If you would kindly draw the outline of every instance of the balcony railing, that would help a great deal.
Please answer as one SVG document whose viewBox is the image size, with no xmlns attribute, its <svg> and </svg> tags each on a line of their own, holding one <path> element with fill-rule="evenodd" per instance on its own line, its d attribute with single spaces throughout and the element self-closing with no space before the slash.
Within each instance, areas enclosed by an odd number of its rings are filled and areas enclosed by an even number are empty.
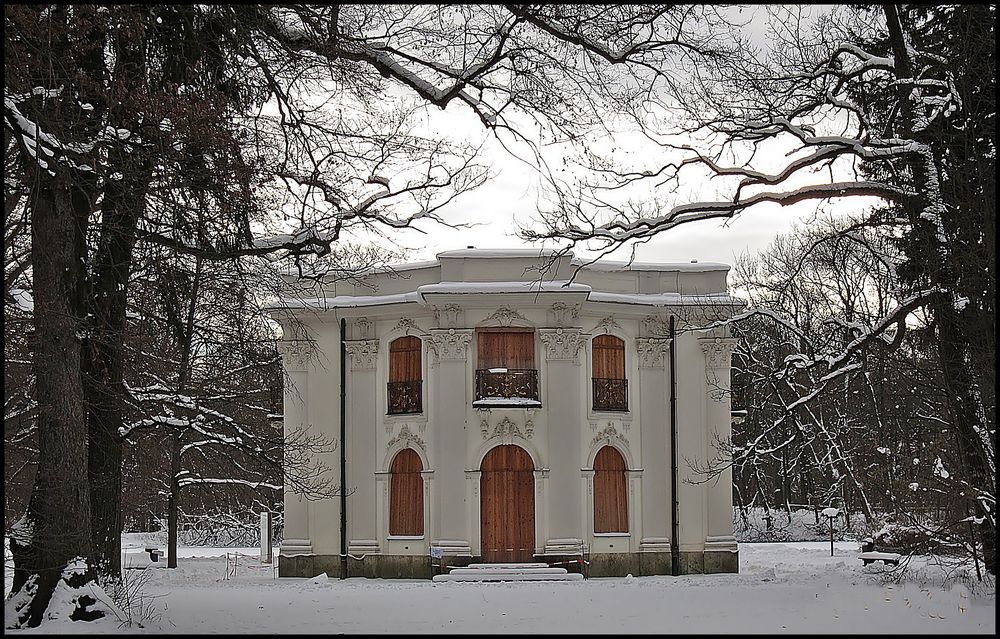
<svg viewBox="0 0 1000 639">
<path fill-rule="evenodd" d="M 520 400 L 527 400 L 537 403 L 539 399 L 537 369 L 478 369 L 476 373 L 476 401 L 491 400 L 512 400 L 508 403 L 516 404 Z"/>
<path fill-rule="evenodd" d="M 628 394 L 627 379 L 593 378 L 593 409 L 601 411 L 628 411 Z"/>
<path fill-rule="evenodd" d="M 422 380 L 415 381 L 387 382 L 388 406 L 388 414 L 409 414 L 422 412 Z"/>
</svg>

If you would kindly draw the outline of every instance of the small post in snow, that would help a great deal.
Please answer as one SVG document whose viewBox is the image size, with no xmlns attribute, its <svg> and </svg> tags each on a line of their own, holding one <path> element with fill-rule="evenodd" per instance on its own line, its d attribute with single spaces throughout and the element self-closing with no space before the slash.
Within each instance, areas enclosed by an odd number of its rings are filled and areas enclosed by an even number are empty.
<svg viewBox="0 0 1000 639">
<path fill-rule="evenodd" d="M 268 564 L 272 563 L 273 559 L 272 517 L 272 513 L 268 510 L 265 510 L 260 513 L 260 557 L 261 563 Z"/>
<path fill-rule="evenodd" d="M 822 510 L 822 515 L 828 518 L 829 522 L 830 530 L 831 558 L 834 556 L 834 520 L 839 516 L 839 510 L 833 507 L 829 507 Z"/>
</svg>

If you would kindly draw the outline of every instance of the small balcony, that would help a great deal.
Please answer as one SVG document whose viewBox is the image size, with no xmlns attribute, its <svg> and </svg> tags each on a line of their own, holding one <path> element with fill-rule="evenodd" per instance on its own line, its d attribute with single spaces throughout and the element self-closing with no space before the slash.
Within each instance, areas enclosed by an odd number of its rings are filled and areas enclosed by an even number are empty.
<svg viewBox="0 0 1000 639">
<path fill-rule="evenodd" d="M 537 369 L 517 369 L 493 368 L 476 370 L 476 394 L 473 406 L 479 407 L 492 406 L 525 406 L 536 407 L 541 406 L 539 399 Z"/>
<path fill-rule="evenodd" d="M 387 382 L 388 407 L 388 415 L 422 413 L 422 379 L 413 381 Z"/>
<path fill-rule="evenodd" d="M 593 386 L 593 411 L 628 411 L 628 394 L 627 379 L 599 378 L 592 378 Z"/>
</svg>

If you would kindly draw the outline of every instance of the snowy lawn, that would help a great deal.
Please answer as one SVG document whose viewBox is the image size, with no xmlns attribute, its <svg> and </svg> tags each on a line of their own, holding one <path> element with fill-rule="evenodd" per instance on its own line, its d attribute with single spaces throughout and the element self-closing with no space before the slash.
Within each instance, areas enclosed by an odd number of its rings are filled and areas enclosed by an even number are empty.
<svg viewBox="0 0 1000 639">
<path fill-rule="evenodd" d="M 995 633 L 995 587 L 955 583 L 942 588 L 942 567 L 915 559 L 901 584 L 886 581 L 888 569 L 877 563 L 863 568 L 856 542 L 837 542 L 834 558 L 829 556 L 828 542 L 741 544 L 740 574 L 592 579 L 580 582 L 478 584 L 388 580 L 275 579 L 273 567 L 260 564 L 253 549 L 244 549 L 235 570 L 231 554 L 228 570 L 225 554 L 236 549 L 183 548 L 178 570 L 150 567 L 144 591 L 159 618 L 137 632 L 314 633 L 787 633 Z M 126 553 L 139 564 L 149 563 L 141 548 L 132 547 Z M 85 624 L 71 623 L 47 631 L 86 631 Z M 128 570 L 129 576 L 143 574 L 140 570 Z"/>
</svg>

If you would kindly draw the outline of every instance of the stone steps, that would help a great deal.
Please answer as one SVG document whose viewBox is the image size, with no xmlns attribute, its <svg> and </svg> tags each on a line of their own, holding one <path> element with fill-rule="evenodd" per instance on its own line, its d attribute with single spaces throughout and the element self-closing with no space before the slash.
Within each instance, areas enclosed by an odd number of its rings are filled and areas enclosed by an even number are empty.
<svg viewBox="0 0 1000 639">
<path fill-rule="evenodd" d="M 551 567 L 543 563 L 509 563 L 505 564 L 473 564 L 464 568 L 453 568 L 449 573 L 434 576 L 432 581 L 445 582 L 493 582 L 516 581 L 578 581 L 583 579 L 583 575 L 578 573 L 569 573 L 565 568 Z"/>
</svg>

